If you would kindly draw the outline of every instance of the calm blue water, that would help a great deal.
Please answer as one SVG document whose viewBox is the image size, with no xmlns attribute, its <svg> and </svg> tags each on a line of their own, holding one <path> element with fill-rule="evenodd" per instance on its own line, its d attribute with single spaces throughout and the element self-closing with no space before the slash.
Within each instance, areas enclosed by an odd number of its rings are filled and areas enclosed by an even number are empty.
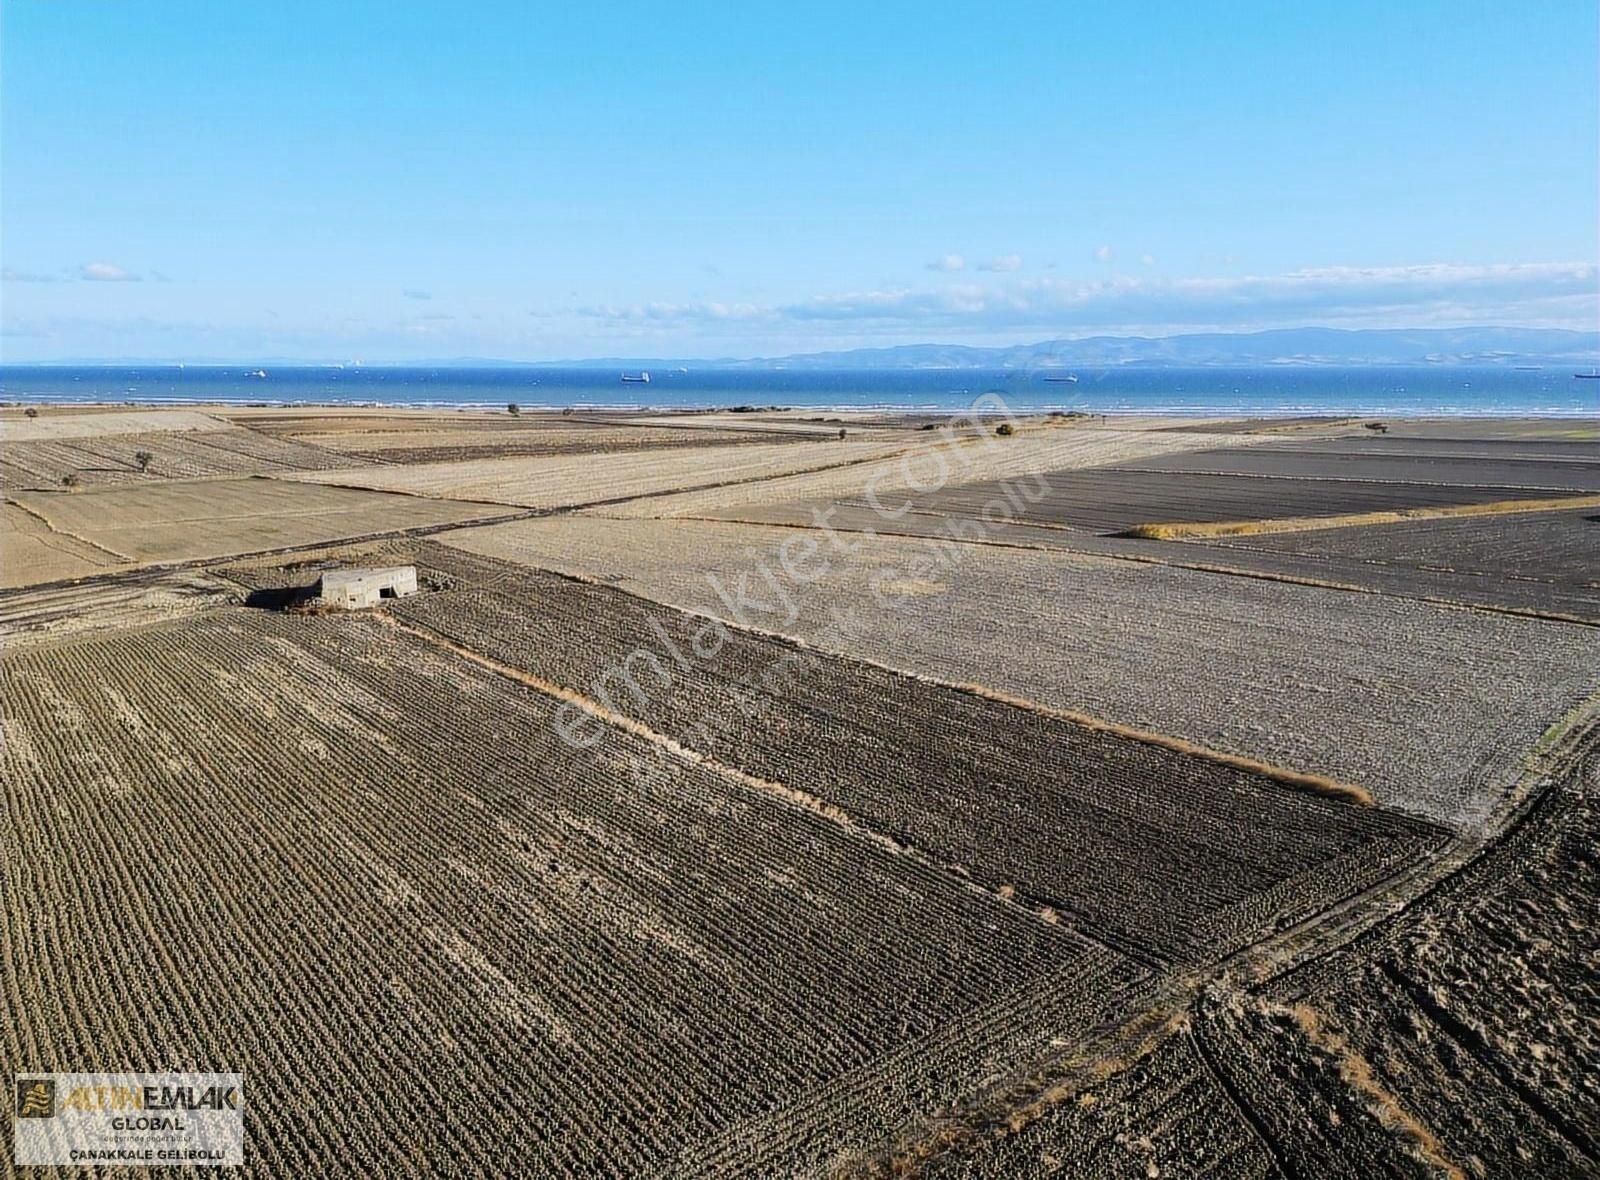
<svg viewBox="0 0 1600 1180">
<path fill-rule="evenodd" d="M 1049 382 L 1044 373 L 1006 370 L 820 371 L 651 370 L 650 384 L 622 383 L 619 370 L 535 368 L 267 367 L 263 377 L 243 367 L 126 367 L 0 366 L 0 398 L 9 401 L 315 403 L 446 406 L 603 407 L 695 408 L 748 404 L 814 408 L 887 408 L 953 412 L 964 409 L 981 393 L 996 391 L 1016 410 L 1073 409 L 1100 413 L 1159 412 L 1186 414 L 1387 414 L 1600 416 L 1600 381 L 1577 380 L 1569 367 L 1536 370 L 1447 368 L 1081 369 L 1076 383 Z"/>
</svg>

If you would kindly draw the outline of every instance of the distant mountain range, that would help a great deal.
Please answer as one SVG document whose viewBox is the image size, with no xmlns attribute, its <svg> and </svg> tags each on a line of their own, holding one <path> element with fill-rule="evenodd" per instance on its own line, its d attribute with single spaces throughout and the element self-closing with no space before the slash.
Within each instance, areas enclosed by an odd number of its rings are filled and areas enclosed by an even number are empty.
<svg viewBox="0 0 1600 1180">
<path fill-rule="evenodd" d="M 724 368 L 750 370 L 1003 369 L 1232 366 L 1591 365 L 1600 360 L 1600 332 L 1528 328 L 1380 329 L 1353 330 L 1311 327 L 1243 333 L 1213 333 L 1152 337 L 1101 336 L 997 347 L 925 344 L 802 354 L 774 358 L 697 360 L 616 358 L 564 363 L 571 366 Z"/>
<path fill-rule="evenodd" d="M 1399 366 L 1594 366 L 1600 363 L 1600 332 L 1537 328 L 1349 329 L 1307 327 L 1243 333 L 1204 333 L 1160 337 L 1100 336 L 997 347 L 928 344 L 810 353 L 777 357 L 704 359 L 613 357 L 538 362 L 469 357 L 437 358 L 399 363 L 403 367 L 507 367 L 735 370 L 1088 369 L 1122 367 Z M 184 362 L 194 365 L 311 365 L 340 362 L 278 357 L 188 358 L 104 358 L 51 362 L 55 364 L 132 366 Z"/>
<path fill-rule="evenodd" d="M 1391 329 L 1284 328 L 1258 333 L 1202 333 L 1189 336 L 1092 336 L 1074 341 L 1049 341 L 989 349 L 967 349 L 958 345 L 916 344 L 896 349 L 858 349 L 847 352 L 824 352 L 760 361 L 734 361 L 733 368 L 938 368 L 963 369 L 1111 368 L 1115 366 L 1402 365 L 1590 365 L 1600 358 L 1600 331 L 1585 334 L 1558 328 L 1439 328 Z"/>
<path fill-rule="evenodd" d="M 1197 333 L 1186 336 L 1090 336 L 1074 341 L 1047 341 L 983 349 L 960 344 L 903 344 L 891 349 L 853 349 L 842 352 L 807 352 L 788 357 L 704 360 L 684 360 L 614 357 L 551 363 L 572 368 L 671 368 L 675 366 L 704 369 L 1090 369 L 1138 366 L 1178 368 L 1209 366 L 1326 365 L 1330 366 L 1387 365 L 1593 365 L 1600 362 L 1600 331 L 1586 333 L 1560 328 L 1279 328 L 1259 333 Z"/>
</svg>

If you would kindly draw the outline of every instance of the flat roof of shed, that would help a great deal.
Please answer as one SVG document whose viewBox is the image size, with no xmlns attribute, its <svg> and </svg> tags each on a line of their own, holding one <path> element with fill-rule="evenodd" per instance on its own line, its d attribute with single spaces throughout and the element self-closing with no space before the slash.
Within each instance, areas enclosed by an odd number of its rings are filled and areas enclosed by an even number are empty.
<svg viewBox="0 0 1600 1180">
<path fill-rule="evenodd" d="M 324 586 L 339 586 L 371 580 L 382 580 L 409 574 L 415 576 L 415 566 L 397 566 L 395 567 L 383 567 L 344 569 L 327 571 L 321 575 L 321 581 Z"/>
</svg>

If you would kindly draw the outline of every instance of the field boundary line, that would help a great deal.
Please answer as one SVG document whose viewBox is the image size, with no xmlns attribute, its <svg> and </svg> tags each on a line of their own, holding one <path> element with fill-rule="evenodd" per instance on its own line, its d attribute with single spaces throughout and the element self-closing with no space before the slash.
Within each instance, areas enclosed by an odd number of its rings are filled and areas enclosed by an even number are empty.
<svg viewBox="0 0 1600 1180">
<path fill-rule="evenodd" d="M 1302 1180 L 1300 1173 L 1284 1158 L 1271 1134 L 1243 1093 L 1239 1091 L 1232 1076 L 1214 1056 L 1191 1026 L 1184 1031 L 1203 1069 L 1212 1077 L 1228 1103 L 1238 1114 L 1255 1139 L 1263 1148 L 1280 1175 L 1286 1180 Z"/>
<path fill-rule="evenodd" d="M 138 574 L 197 570 L 210 572 L 215 567 L 266 558 L 338 549 L 412 537 L 424 538 L 441 532 L 509 523 L 545 515 L 538 510 L 520 509 L 505 505 L 495 506 L 513 509 L 499 515 L 467 520 L 414 525 L 354 536 L 331 538 L 293 545 L 229 554 L 219 554 L 172 561 L 140 562 L 123 558 L 118 568 L 78 576 L 0 588 L 0 603 L 8 596 L 24 592 L 63 589 L 116 580 Z"/>
<path fill-rule="evenodd" d="M 880 462 L 906 455 L 912 448 L 906 447 L 885 454 L 855 458 L 789 472 L 753 476 L 745 478 L 617 497 L 550 509 L 551 514 L 562 514 L 615 506 L 622 504 L 672 496 L 755 484 L 797 476 L 804 476 L 846 469 L 866 463 Z"/>
<path fill-rule="evenodd" d="M 601 504 L 582 505 L 583 510 L 625 502 L 653 499 L 667 499 L 676 495 L 740 484 L 773 481 L 877 462 L 884 462 L 909 455 L 927 453 L 940 444 L 933 442 L 924 444 L 912 439 L 899 449 L 882 455 L 852 460 L 813 470 L 790 472 L 699 488 L 693 488 L 647 493 Z M 980 445 L 987 445 L 993 440 L 987 435 L 978 435 L 943 444 L 954 450 L 969 452 Z M 1095 470 L 1112 466 L 1116 460 L 1090 462 L 1063 470 Z M 1161 432 L 1119 427 L 1115 432 L 1120 437 L 1133 437 Z M 677 520 L 682 519 L 716 519 L 702 517 L 692 511 L 681 515 L 659 516 L 645 519 Z M 903 492 L 908 485 L 882 487 L 885 493 Z M 952 486 L 963 486 L 967 483 L 985 483 L 993 480 L 979 479 L 959 482 Z M 797 501 L 791 497 L 771 503 L 792 503 Z M 798 502 L 808 502 L 807 497 L 801 496 Z"/>
<path fill-rule="evenodd" d="M 1479 833 L 1456 833 L 1452 842 L 1437 856 L 1405 868 L 1367 892 L 1337 905 L 1304 925 L 1285 932 L 1272 941 L 1287 947 L 1288 955 L 1265 971 L 1256 971 L 1253 988 L 1295 986 L 1295 979 L 1336 953 L 1372 937 L 1419 906 L 1471 883 L 1470 875 L 1491 862 L 1559 804 L 1568 778 L 1581 773 L 1590 745 L 1600 734 L 1600 693 L 1596 691 L 1548 728 L 1526 757 L 1521 771 Z M 1288 945 L 1290 938 L 1303 934 L 1319 936 L 1315 945 Z M 1364 907 L 1373 902 L 1386 910 L 1368 918 Z M 1243 962 L 1244 952 L 1233 959 Z"/>
<path fill-rule="evenodd" d="M 1100 937 L 1061 917 L 1058 910 L 1047 907 L 1034 908 L 998 890 L 988 888 L 910 845 L 860 822 L 842 808 L 798 787 L 752 775 L 684 744 L 637 719 L 615 711 L 578 692 L 489 657 L 427 627 L 399 619 L 383 610 L 374 610 L 371 617 L 432 646 L 440 648 L 500 676 L 581 709 L 605 723 L 640 738 L 679 759 L 730 778 L 748 788 L 805 810 L 894 854 L 911 860 L 944 880 L 953 880 L 972 892 L 1024 914 L 1045 925 L 1059 928 L 1085 945 L 1108 951 L 1151 968 L 1126 950 L 1106 943 Z"/>
<path fill-rule="evenodd" d="M 1427 594 L 1409 593 L 1312 577 L 1264 570 L 1254 570 L 1196 560 L 1167 559 L 1150 555 L 1118 554 L 1092 554 L 1113 559 L 1298 586 L 1423 603 L 1449 609 L 1482 612 L 1590 627 L 1600 626 L 1600 619 L 1529 607 L 1522 607 L 1493 602 L 1473 602 Z M 1447 572 L 1461 576 L 1470 576 L 1454 570 Z"/>
<path fill-rule="evenodd" d="M 839 1178 L 878 1176 L 886 1158 L 898 1148 L 948 1130 L 990 1125 L 998 1095 L 1021 1089 L 1030 1098 L 1038 1089 L 1034 1081 L 1056 1069 L 1063 1057 L 1060 1031 L 1079 1031 L 1083 1037 L 1073 1044 L 1111 1044 L 1116 1036 L 1157 1008 L 1164 1012 L 1182 1005 L 1186 998 L 1168 977 L 1141 969 L 1130 975 L 1119 974 L 1127 960 L 1113 951 L 1102 957 L 1089 956 L 1003 993 L 999 1000 L 965 1011 L 944 1024 L 808 1091 L 804 1097 L 723 1131 L 706 1143 L 697 1145 L 671 1174 L 679 1180 L 719 1180 L 726 1175 L 778 1174 L 750 1169 L 770 1165 L 792 1144 L 828 1125 L 814 1116 L 820 1108 L 835 1108 L 880 1084 L 880 1080 L 960 1052 L 965 1044 L 1011 1042 L 1005 1053 L 1021 1053 L 1025 1063 L 1003 1077 L 993 1075 L 951 1097 L 948 1105 L 932 1109 L 919 1105 L 920 1113 L 895 1127 L 876 1129 L 872 1142 L 858 1145 L 817 1175 Z M 753 1153 L 739 1141 L 756 1141 Z M 1084 987 L 1085 982 L 1099 986 L 1092 992 Z"/>
<path fill-rule="evenodd" d="M 252 478 L 280 479 L 286 482 L 309 483 L 369 492 L 379 491 L 425 500 L 443 500 L 519 509 L 540 515 L 558 515 L 615 506 L 638 501 L 761 483 L 767 481 L 844 469 L 865 463 L 882 461 L 902 456 L 912 449 L 908 447 L 887 453 L 848 459 L 780 473 L 754 475 L 738 479 L 718 481 L 561 505 L 535 506 L 455 494 L 447 495 L 347 483 L 314 478 L 319 472 L 293 472 L 281 474 L 256 474 Z M 405 470 L 427 464 L 370 464 L 388 470 Z M 337 468 L 338 471 L 355 471 L 363 468 Z M 695 447 L 665 449 L 693 451 Z"/>
<path fill-rule="evenodd" d="M 1369 485 L 1377 487 L 1453 488 L 1538 491 L 1555 493 L 1584 494 L 1582 490 L 1557 484 L 1487 483 L 1467 483 L 1439 480 L 1409 479 L 1385 479 L 1347 475 L 1311 475 L 1307 476 L 1262 472 L 1180 469 L 1139 466 L 1117 466 L 1117 470 L 1156 475 L 1215 477 L 1285 481 L 1300 483 L 1320 482 Z M 1566 460 L 1569 465 L 1595 466 L 1591 460 Z M 1325 457 L 1325 452 L 1308 451 L 1299 453 L 1314 457 Z M 1269 448 L 1267 453 L 1281 453 Z M 1561 460 L 1547 460 L 1553 464 Z"/>
<path fill-rule="evenodd" d="M 1326 776 L 1291 769 L 1245 756 L 1220 751 L 1182 738 L 1111 721 L 1078 711 L 1051 706 L 974 682 L 940 682 L 958 690 L 1017 708 L 1073 723 L 1085 728 L 1178 753 L 1205 759 L 1268 778 L 1276 782 L 1361 807 L 1375 807 L 1375 799 L 1365 787 Z"/>
<path fill-rule="evenodd" d="M 1065 1102 L 1087 1091 L 1096 1081 L 1133 1067 L 1188 1023 L 1193 980 L 1173 976 L 1156 982 L 1147 1002 L 1119 1022 L 1090 1032 L 1070 1049 L 1039 1062 L 1030 1071 L 968 1096 L 962 1106 L 947 1112 L 924 1112 L 897 1136 L 864 1159 L 843 1165 L 830 1173 L 834 1180 L 910 1180 L 946 1156 L 1018 1134 Z"/>
<path fill-rule="evenodd" d="M 559 510 L 532 508 L 528 506 L 461 495 L 439 495 L 336 481 L 308 478 L 316 473 L 289 472 L 280 474 L 266 473 L 255 473 L 244 478 L 267 479 L 285 483 L 310 484 L 350 491 L 396 495 L 418 500 L 438 502 L 456 502 L 516 510 L 527 513 L 547 513 Z M 332 469 L 343 472 L 364 470 L 368 468 L 388 470 L 403 470 L 409 465 L 388 463 L 372 463 L 362 467 Z"/>
<path fill-rule="evenodd" d="M 77 542 L 112 557 L 119 564 L 130 562 L 133 558 L 64 529 L 58 528 L 41 512 L 29 505 L 8 496 L 4 502 L 19 509 L 27 515 L 40 521 L 50 535 Z"/>
<path fill-rule="evenodd" d="M 1264 777 L 1284 785 L 1337 799 L 1355 806 L 1370 807 L 1377 805 L 1368 788 L 1314 773 L 1306 772 L 1219 750 L 1178 737 L 1115 722 L 1079 711 L 1050 705 L 974 682 L 955 681 L 912 671 L 862 656 L 814 646 L 803 639 L 687 608 L 584 575 L 542 567 L 530 567 L 572 582 L 602 587 L 664 606 L 681 614 L 717 622 L 728 628 L 770 639 L 800 651 L 817 650 L 851 661 L 880 669 L 900 677 L 961 692 L 1101 732 L 1215 762 Z M 475 658 L 485 658 L 469 652 Z"/>
<path fill-rule="evenodd" d="M 1487 601 L 1474 602 L 1421 593 L 1410 593 L 1295 574 L 1226 565 L 1190 558 L 1111 552 L 1096 549 L 1009 540 L 942 535 L 931 539 L 953 544 L 981 546 L 1045 554 L 1053 553 L 1182 569 L 1218 575 L 1430 604 L 1441 608 L 1497 614 L 1590 627 L 1600 627 L 1600 618 Z M 804 522 L 766 521 L 729 517 L 685 516 L 657 519 L 761 528 L 815 530 L 818 526 Z M 830 523 L 834 532 L 915 540 L 929 539 L 929 534 L 897 531 L 892 527 L 870 529 Z M 1047 528 L 1079 537 L 1122 539 L 1061 526 L 1038 525 L 1029 521 L 1027 528 Z M 1271 554 L 1275 551 L 1239 546 L 1243 552 Z M 1451 570 L 1443 571 L 1461 576 L 1489 576 Z M 912 511 L 917 515 L 940 518 L 940 513 Z M 1379 562 L 1366 562 L 1383 569 L 1398 568 Z M 1515 580 L 1552 584 L 1538 579 L 1519 578 Z M 469 522 L 456 528 L 478 527 Z M 1209 552 L 1228 552 L 1232 547 Z"/>
<path fill-rule="evenodd" d="M 1321 517 L 1304 516 L 1211 522 L 1158 522 L 1139 524 L 1111 535 L 1128 538 L 1164 541 L 1203 539 L 1217 537 L 1286 533 L 1393 523 L 1412 520 L 1519 514 L 1600 507 L 1600 493 L 1418 508 L 1395 509 Z"/>
<path fill-rule="evenodd" d="M 1392 1132 L 1412 1142 L 1425 1163 L 1441 1170 L 1452 1180 L 1467 1180 L 1465 1172 L 1447 1156 L 1436 1134 L 1378 1080 L 1370 1063 L 1352 1046 L 1341 1032 L 1326 1026 L 1322 1012 L 1305 1000 L 1279 1009 L 1268 1009 L 1270 1013 L 1289 1016 L 1308 1042 L 1334 1059 L 1339 1077 L 1350 1089 L 1365 1097 L 1381 1111 L 1380 1121 Z"/>
</svg>

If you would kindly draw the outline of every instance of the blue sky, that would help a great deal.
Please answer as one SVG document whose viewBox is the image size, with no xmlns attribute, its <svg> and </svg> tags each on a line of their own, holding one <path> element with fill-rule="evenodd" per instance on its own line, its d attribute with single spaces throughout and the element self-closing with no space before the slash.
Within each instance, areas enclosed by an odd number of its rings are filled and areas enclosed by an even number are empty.
<svg viewBox="0 0 1600 1180">
<path fill-rule="evenodd" d="M 374 361 L 463 356 L 547 359 L 601 355 L 754 355 L 931 340 L 983 344 L 1113 332 L 1157 333 L 1309 324 L 1400 326 L 1493 323 L 1594 327 L 1597 313 L 1597 12 L 1593 0 L 1499 3 L 960 4 L 586 5 L 9 0 L 0 9 L 4 359 L 287 356 Z"/>
</svg>

